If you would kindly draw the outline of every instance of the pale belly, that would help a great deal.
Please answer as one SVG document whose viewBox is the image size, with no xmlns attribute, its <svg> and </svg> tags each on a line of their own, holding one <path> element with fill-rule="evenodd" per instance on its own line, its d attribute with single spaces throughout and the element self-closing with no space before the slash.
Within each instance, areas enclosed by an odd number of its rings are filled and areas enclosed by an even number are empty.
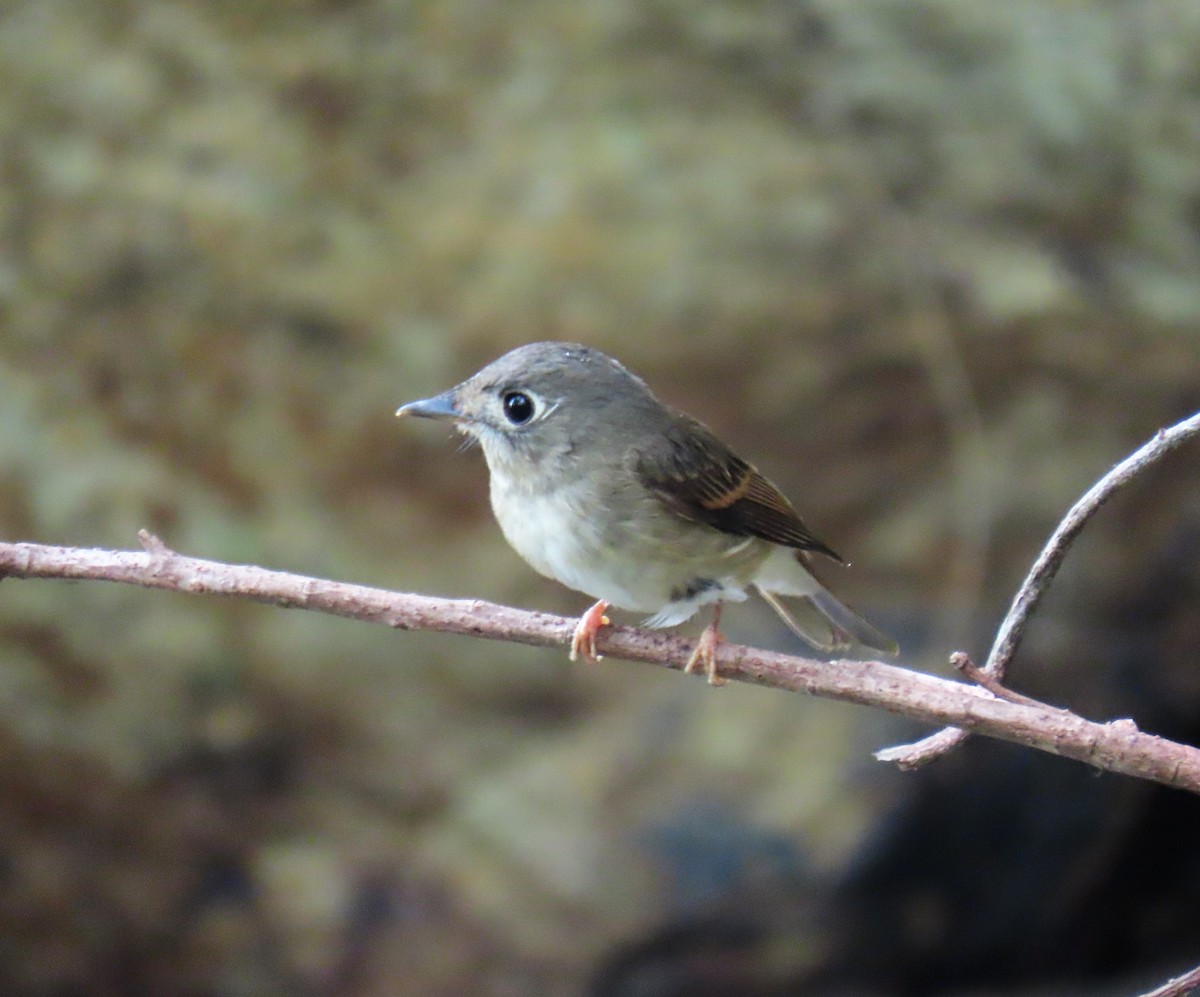
<svg viewBox="0 0 1200 997">
<path fill-rule="evenodd" d="M 654 614 L 652 625 L 670 626 L 691 617 L 702 605 L 746 599 L 746 587 L 769 552 L 770 546 L 754 539 L 739 539 L 698 524 L 682 523 L 665 510 L 622 508 L 620 495 L 598 512 L 599 500 L 579 486 L 569 485 L 552 495 L 498 490 L 493 474 L 491 494 L 494 513 L 508 542 L 536 571 L 571 588 L 624 609 Z"/>
</svg>

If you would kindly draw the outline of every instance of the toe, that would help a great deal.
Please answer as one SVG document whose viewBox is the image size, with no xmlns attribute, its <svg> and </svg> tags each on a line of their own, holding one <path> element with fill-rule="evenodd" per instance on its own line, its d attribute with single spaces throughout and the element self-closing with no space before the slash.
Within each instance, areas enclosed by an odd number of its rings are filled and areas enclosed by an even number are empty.
<svg viewBox="0 0 1200 997">
<path fill-rule="evenodd" d="M 703 632 L 696 645 L 684 668 L 684 673 L 693 674 L 701 665 L 710 685 L 717 686 L 724 685 L 727 681 L 718 674 L 717 654 L 719 645 L 723 638 L 719 632 L 710 627 Z"/>
<path fill-rule="evenodd" d="M 574 661 L 581 657 L 590 664 L 599 660 L 596 647 L 596 635 L 601 628 L 610 624 L 610 619 L 605 615 L 608 605 L 605 601 L 600 601 L 583 614 L 576 626 L 572 639 L 569 660 Z"/>
</svg>

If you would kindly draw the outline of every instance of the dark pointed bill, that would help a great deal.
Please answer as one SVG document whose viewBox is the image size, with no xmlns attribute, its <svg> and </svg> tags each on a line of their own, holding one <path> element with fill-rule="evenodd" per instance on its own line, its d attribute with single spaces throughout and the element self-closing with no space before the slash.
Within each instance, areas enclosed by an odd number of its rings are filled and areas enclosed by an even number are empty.
<svg viewBox="0 0 1200 997">
<path fill-rule="evenodd" d="M 461 414 L 455 404 L 454 392 L 450 391 L 429 399 L 411 402 L 400 407 L 396 412 L 397 417 L 409 416 L 423 418 L 461 418 Z"/>
</svg>

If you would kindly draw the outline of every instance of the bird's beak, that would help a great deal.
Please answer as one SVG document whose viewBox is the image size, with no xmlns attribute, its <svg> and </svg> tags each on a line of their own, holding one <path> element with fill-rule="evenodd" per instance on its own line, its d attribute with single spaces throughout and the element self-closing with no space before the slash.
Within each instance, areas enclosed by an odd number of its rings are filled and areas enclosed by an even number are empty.
<svg viewBox="0 0 1200 997">
<path fill-rule="evenodd" d="M 465 415 L 456 407 L 455 394 L 452 390 L 429 399 L 411 402 L 400 407 L 396 412 L 397 417 L 408 416 L 439 419 L 445 418 L 454 419 L 463 419 Z"/>
</svg>

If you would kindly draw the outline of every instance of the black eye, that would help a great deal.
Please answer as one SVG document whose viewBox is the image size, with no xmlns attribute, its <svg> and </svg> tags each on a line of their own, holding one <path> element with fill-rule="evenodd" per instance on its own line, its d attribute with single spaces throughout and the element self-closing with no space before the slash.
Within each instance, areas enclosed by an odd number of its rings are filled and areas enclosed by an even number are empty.
<svg viewBox="0 0 1200 997">
<path fill-rule="evenodd" d="M 519 391 L 509 391 L 502 397 L 503 408 L 506 418 L 514 425 L 520 426 L 528 422 L 533 416 L 535 412 L 535 404 L 529 395 Z"/>
</svg>

